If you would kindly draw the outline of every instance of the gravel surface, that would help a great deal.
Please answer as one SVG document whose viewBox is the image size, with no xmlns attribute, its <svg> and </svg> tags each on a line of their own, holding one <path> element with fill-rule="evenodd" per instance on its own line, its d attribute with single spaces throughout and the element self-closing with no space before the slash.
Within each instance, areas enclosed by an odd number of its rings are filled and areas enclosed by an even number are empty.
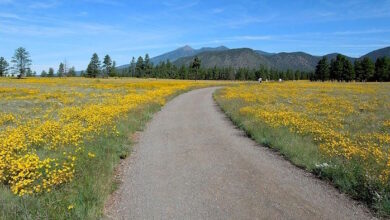
<svg viewBox="0 0 390 220">
<path fill-rule="evenodd" d="M 217 88 L 206 88 L 189 92 L 175 98 L 156 114 L 139 137 L 139 141 L 130 157 L 122 168 L 122 183 L 119 189 L 115 192 L 106 208 L 106 216 L 111 219 L 371 219 L 371 215 L 363 206 L 341 194 L 333 187 L 326 183 L 317 179 L 310 174 L 294 166 L 276 153 L 255 143 L 233 125 L 220 110 L 213 100 L 212 94 Z"/>
</svg>

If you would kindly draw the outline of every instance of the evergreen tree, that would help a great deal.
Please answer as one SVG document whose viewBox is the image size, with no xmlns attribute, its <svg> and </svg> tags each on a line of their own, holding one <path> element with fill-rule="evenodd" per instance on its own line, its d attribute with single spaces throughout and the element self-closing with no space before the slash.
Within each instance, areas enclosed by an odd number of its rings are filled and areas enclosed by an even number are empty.
<svg viewBox="0 0 390 220">
<path fill-rule="evenodd" d="M 106 55 L 104 58 L 103 64 L 102 68 L 103 66 L 103 74 L 104 78 L 105 76 L 109 76 L 110 72 L 111 74 L 112 65 L 112 61 L 109 55 Z"/>
<path fill-rule="evenodd" d="M 54 77 L 54 69 L 53 68 L 49 68 L 48 75 L 46 76 L 50 77 Z"/>
<path fill-rule="evenodd" d="M 342 80 L 347 81 L 347 82 L 351 81 L 355 79 L 355 75 L 354 70 L 352 64 L 349 60 L 344 57 L 343 62 L 343 69 Z"/>
<path fill-rule="evenodd" d="M 256 80 L 255 70 L 253 69 L 249 70 L 247 70 L 247 73 L 246 80 Z"/>
<path fill-rule="evenodd" d="M 390 58 L 386 57 L 380 57 L 382 58 L 378 58 L 375 63 L 375 73 L 374 80 L 377 81 L 390 81 Z"/>
<path fill-rule="evenodd" d="M 246 80 L 246 69 L 244 68 L 239 68 L 236 73 L 235 79 L 238 80 Z"/>
<path fill-rule="evenodd" d="M 18 78 L 20 78 L 24 76 L 31 65 L 31 61 L 29 52 L 24 48 L 23 47 L 19 47 L 19 48 L 15 50 L 14 56 L 13 56 L 11 61 L 14 65 L 13 68 L 18 75 Z"/>
<path fill-rule="evenodd" d="M 195 56 L 194 60 L 193 61 L 190 66 L 190 68 L 194 71 L 195 75 L 195 80 L 197 80 L 199 70 L 201 66 L 201 60 L 197 57 L 199 56 Z"/>
<path fill-rule="evenodd" d="M 101 64 L 98 55 L 95 53 L 94 53 L 89 64 L 87 68 L 87 77 L 91 77 L 96 78 L 100 73 L 100 66 Z"/>
<path fill-rule="evenodd" d="M 136 66 L 136 62 L 134 57 L 133 56 L 130 64 L 129 71 L 131 77 L 135 77 Z"/>
<path fill-rule="evenodd" d="M 344 60 L 345 58 L 343 55 L 339 54 L 338 54 L 336 58 L 331 60 L 330 71 L 330 79 L 340 81 L 344 80 L 343 79 L 344 64 Z"/>
<path fill-rule="evenodd" d="M 301 80 L 301 72 L 298 70 L 296 70 L 294 74 L 294 79 L 297 80 Z M 329 72 L 329 67 L 328 69 L 328 74 Z"/>
<path fill-rule="evenodd" d="M 148 54 L 145 54 L 144 63 L 144 68 L 145 76 L 147 77 L 151 77 L 152 75 L 152 71 L 153 67 Z"/>
<path fill-rule="evenodd" d="M 367 57 L 365 57 L 361 62 L 361 66 L 362 72 L 363 74 L 361 78 L 364 79 L 361 81 L 373 81 L 373 79 L 375 71 L 375 66 L 373 62 Z"/>
<path fill-rule="evenodd" d="M 163 77 L 165 78 L 169 78 L 171 71 L 172 64 L 169 59 L 166 61 L 166 63 L 163 69 Z M 194 77 L 190 78 L 193 79 L 193 78 Z"/>
<path fill-rule="evenodd" d="M 0 77 L 5 76 L 7 73 L 9 65 L 7 61 L 3 58 L 5 57 L 0 57 Z"/>
<path fill-rule="evenodd" d="M 75 67 L 71 67 L 68 72 L 67 75 L 69 77 L 75 77 L 76 76 L 76 72 Z"/>
<path fill-rule="evenodd" d="M 367 78 L 365 76 L 364 71 L 362 67 L 361 61 L 359 60 L 355 60 L 354 65 L 355 77 L 356 81 L 358 81 L 363 82 L 367 80 Z"/>
<path fill-rule="evenodd" d="M 58 69 L 57 76 L 59 77 L 63 77 L 65 73 L 65 68 L 63 63 L 61 62 Z"/>
<path fill-rule="evenodd" d="M 139 57 L 136 63 L 135 73 L 135 77 L 143 77 L 144 75 L 144 61 L 142 57 L 143 56 L 139 56 Z"/>
<path fill-rule="evenodd" d="M 25 76 L 26 75 L 28 77 L 34 76 L 33 75 L 33 71 L 29 68 L 27 68 Z"/>
<path fill-rule="evenodd" d="M 44 70 L 43 69 L 40 75 L 42 77 L 47 77 L 47 72 Z"/>
<path fill-rule="evenodd" d="M 324 56 L 318 63 L 315 70 L 315 80 L 327 81 L 330 78 L 329 65 L 327 61 L 327 58 Z"/>
<path fill-rule="evenodd" d="M 114 61 L 113 60 L 112 67 L 110 70 L 109 75 L 110 77 L 114 77 L 117 76 L 116 67 L 116 62 Z"/>
<path fill-rule="evenodd" d="M 294 80 L 294 74 L 292 70 L 288 69 L 286 73 L 285 72 L 286 75 L 284 79 L 285 80 Z"/>
</svg>

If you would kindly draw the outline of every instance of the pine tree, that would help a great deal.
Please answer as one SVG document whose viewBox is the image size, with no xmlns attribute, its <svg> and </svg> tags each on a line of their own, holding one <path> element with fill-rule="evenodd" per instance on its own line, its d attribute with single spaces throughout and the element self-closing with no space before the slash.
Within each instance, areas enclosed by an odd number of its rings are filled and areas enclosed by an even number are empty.
<svg viewBox="0 0 390 220">
<path fill-rule="evenodd" d="M 152 73 L 152 69 L 153 67 L 148 54 L 145 54 L 144 63 L 144 69 L 146 77 L 151 77 Z"/>
<path fill-rule="evenodd" d="M 377 81 L 390 81 L 390 58 L 386 57 L 380 57 L 382 58 L 378 58 L 375 63 L 375 71 L 374 80 Z"/>
<path fill-rule="evenodd" d="M 301 80 L 301 72 L 298 70 L 296 70 L 294 74 L 294 79 L 297 80 Z M 329 72 L 329 67 L 328 69 L 328 74 Z M 327 80 L 329 80 L 328 78 Z"/>
<path fill-rule="evenodd" d="M 89 64 L 87 68 L 87 77 L 91 77 L 96 78 L 100 73 L 100 66 L 101 64 L 98 55 L 95 53 L 94 53 Z"/>
<path fill-rule="evenodd" d="M 59 77 L 63 77 L 65 73 L 65 68 L 63 63 L 61 62 L 58 69 L 57 76 Z"/>
<path fill-rule="evenodd" d="M 315 80 L 318 80 L 325 81 L 329 80 L 330 75 L 329 70 L 329 65 L 327 61 L 327 58 L 324 56 L 318 63 L 316 67 L 315 74 Z"/>
<path fill-rule="evenodd" d="M 25 76 L 26 75 L 28 77 L 34 76 L 33 75 L 33 71 L 29 68 L 27 68 Z"/>
<path fill-rule="evenodd" d="M 47 77 L 47 72 L 44 70 L 43 69 L 40 75 L 42 77 Z"/>
<path fill-rule="evenodd" d="M 103 75 L 104 77 L 109 75 L 111 73 L 112 65 L 112 61 L 109 55 L 106 55 L 104 58 L 103 64 L 102 69 L 103 67 Z"/>
<path fill-rule="evenodd" d="M 331 60 L 330 71 L 330 79 L 340 81 L 344 80 L 343 79 L 344 61 L 345 57 L 343 55 L 339 54 L 338 54 L 336 58 Z"/>
<path fill-rule="evenodd" d="M 18 73 L 18 78 L 20 78 L 24 76 L 31 65 L 31 61 L 29 52 L 24 48 L 23 47 L 19 47 L 19 48 L 15 50 L 14 56 L 13 56 L 11 61 L 14 65 L 14 67 L 13 67 L 16 73 Z"/>
<path fill-rule="evenodd" d="M 366 57 L 361 61 L 362 74 L 363 73 L 362 77 L 363 81 L 372 81 L 375 79 L 373 79 L 375 71 L 375 66 L 373 62 L 372 62 L 370 58 Z"/>
<path fill-rule="evenodd" d="M 112 67 L 110 70 L 109 75 L 110 77 L 114 77 L 117 76 L 116 67 L 116 62 L 114 61 L 113 60 Z"/>
<path fill-rule="evenodd" d="M 54 77 L 54 69 L 53 68 L 49 68 L 48 75 L 46 76 L 50 77 Z"/>
<path fill-rule="evenodd" d="M 67 76 L 70 77 L 75 77 L 76 76 L 76 72 L 75 67 L 71 67 L 68 72 Z"/>
<path fill-rule="evenodd" d="M 135 57 L 132 57 L 131 64 L 130 62 L 129 72 L 131 77 L 135 77 L 136 65 Z"/>
<path fill-rule="evenodd" d="M 354 70 L 352 64 L 349 60 L 344 57 L 343 62 L 343 69 L 342 80 L 349 82 L 349 81 L 353 81 L 355 79 L 355 75 Z"/>
<path fill-rule="evenodd" d="M 197 80 L 199 70 L 201 65 L 201 60 L 197 57 L 199 56 L 195 56 L 195 57 L 190 66 L 190 68 L 194 71 L 195 75 L 195 80 Z"/>
<path fill-rule="evenodd" d="M 9 65 L 7 61 L 3 58 L 5 57 L 0 57 L 0 77 L 5 76 L 7 73 Z"/>
<path fill-rule="evenodd" d="M 135 73 L 135 77 L 143 77 L 144 75 L 144 61 L 142 57 L 143 56 L 139 56 L 139 57 L 136 63 Z"/>
<path fill-rule="evenodd" d="M 364 76 L 364 73 L 361 62 L 360 60 L 355 60 L 354 65 L 355 77 L 356 81 L 358 81 L 363 82 L 367 80 Z"/>
</svg>

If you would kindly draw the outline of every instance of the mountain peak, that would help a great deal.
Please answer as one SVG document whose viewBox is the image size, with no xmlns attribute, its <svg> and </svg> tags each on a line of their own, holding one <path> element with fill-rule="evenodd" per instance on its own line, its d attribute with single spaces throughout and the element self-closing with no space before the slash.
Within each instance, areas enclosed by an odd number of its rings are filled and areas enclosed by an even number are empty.
<svg viewBox="0 0 390 220">
<path fill-rule="evenodd" d="M 215 48 L 216 49 L 224 50 L 228 50 L 229 48 L 223 45 L 220 46 Z"/>
<path fill-rule="evenodd" d="M 190 51 L 195 50 L 193 48 L 188 45 L 186 45 L 177 49 L 180 49 L 178 50 Z"/>
</svg>

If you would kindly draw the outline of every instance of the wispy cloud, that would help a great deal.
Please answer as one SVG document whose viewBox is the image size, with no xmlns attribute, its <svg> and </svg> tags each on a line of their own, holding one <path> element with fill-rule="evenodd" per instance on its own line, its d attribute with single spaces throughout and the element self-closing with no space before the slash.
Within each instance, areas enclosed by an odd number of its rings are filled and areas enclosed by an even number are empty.
<svg viewBox="0 0 390 220">
<path fill-rule="evenodd" d="M 187 2 L 184 4 L 180 1 L 165 1 L 161 3 L 168 8 L 169 6 L 169 10 L 175 11 L 180 10 L 191 8 L 199 4 L 199 1 L 191 1 Z"/>
<path fill-rule="evenodd" d="M 0 18 L 14 19 L 18 19 L 18 20 L 22 18 L 19 16 L 19 15 L 11 13 L 1 13 L 0 11 Z"/>
<path fill-rule="evenodd" d="M 348 31 L 334 32 L 330 34 L 337 35 L 362 35 L 371 34 L 386 33 L 390 33 L 390 29 L 371 29 L 367 30 L 352 30 Z"/>
<path fill-rule="evenodd" d="M 255 16 L 245 15 L 234 17 L 233 19 L 229 19 L 218 24 L 220 26 L 224 26 L 232 28 L 238 28 L 246 25 L 255 24 L 266 23 L 271 21 L 277 17 L 279 16 L 275 13 L 270 15 L 264 16 Z"/>
<path fill-rule="evenodd" d="M 29 5 L 30 8 L 35 9 L 44 9 L 53 8 L 58 6 L 62 3 L 58 0 L 52 0 L 48 1 L 36 1 Z"/>
<path fill-rule="evenodd" d="M 18 36 L 50 37 L 56 37 L 74 35 L 74 36 L 87 35 L 96 35 L 108 33 L 115 35 L 122 34 L 126 34 L 126 32 L 119 29 L 114 26 L 101 24 L 90 22 L 73 22 L 69 21 L 65 22 L 58 22 L 57 24 L 53 24 L 44 26 L 37 24 L 16 23 L 0 21 L 1 28 L 0 29 L 0 33 L 8 34 L 14 34 Z"/>
<path fill-rule="evenodd" d="M 115 6 L 120 6 L 124 5 L 123 2 L 116 0 L 82 0 L 82 1 L 91 3 L 96 4 L 101 4 Z"/>
<path fill-rule="evenodd" d="M 3 5 L 8 4 L 15 2 L 13 1 L 15 0 L 0 0 L 0 4 L 5 4 Z"/>
</svg>

